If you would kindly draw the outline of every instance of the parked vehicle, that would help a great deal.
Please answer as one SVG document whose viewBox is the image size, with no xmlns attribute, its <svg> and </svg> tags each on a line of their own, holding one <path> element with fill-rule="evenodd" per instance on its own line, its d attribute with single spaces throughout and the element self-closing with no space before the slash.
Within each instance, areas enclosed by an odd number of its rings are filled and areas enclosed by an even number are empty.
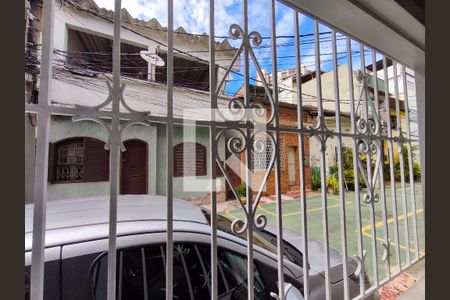
<svg viewBox="0 0 450 300">
<path fill-rule="evenodd" d="M 48 202 L 45 247 L 44 299 L 56 300 L 86 299 L 97 300 L 106 299 L 109 204 L 109 197 L 87 198 Z M 117 299 L 165 299 L 166 211 L 166 198 L 162 196 L 134 195 L 120 195 L 118 201 L 117 245 Z M 211 286 L 210 277 L 211 262 L 210 247 L 211 237 L 210 212 L 184 200 L 174 199 L 173 231 L 174 245 L 173 270 L 173 299 L 210 299 Z M 223 216 L 218 216 L 217 237 L 218 250 L 217 257 L 219 299 L 247 299 L 247 242 L 244 235 L 234 235 L 230 229 L 231 221 Z M 269 226 L 267 230 L 254 232 L 254 299 L 273 299 L 269 292 L 277 292 L 277 261 L 274 228 Z M 303 299 L 303 270 L 302 253 L 288 241 L 300 244 L 291 231 L 285 244 L 285 282 L 292 285 L 287 299 Z M 319 250 L 310 252 L 310 299 L 325 299 L 323 268 L 320 269 L 323 252 L 319 251 L 320 244 L 310 243 Z M 25 271 L 26 299 L 29 299 L 29 279 L 31 258 L 33 205 L 26 205 L 25 240 Z M 342 266 L 339 254 L 333 251 L 331 257 L 332 272 L 330 276 L 332 299 L 343 299 Z M 357 265 L 351 260 L 349 266 L 351 298 L 359 295 L 359 284 L 354 272 Z"/>
</svg>

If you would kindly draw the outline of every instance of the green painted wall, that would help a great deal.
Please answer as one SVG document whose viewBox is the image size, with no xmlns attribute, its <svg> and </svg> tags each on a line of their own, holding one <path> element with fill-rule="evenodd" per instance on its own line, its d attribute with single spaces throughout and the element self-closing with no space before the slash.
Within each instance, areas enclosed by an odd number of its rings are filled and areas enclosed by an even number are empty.
<svg viewBox="0 0 450 300">
<path fill-rule="evenodd" d="M 186 199 L 192 196 L 196 197 L 205 195 L 208 193 L 203 190 L 208 189 L 210 182 L 206 180 L 210 177 L 210 160 L 209 129 L 205 127 L 196 127 L 195 134 L 196 138 L 195 141 L 205 146 L 207 150 L 207 168 L 208 172 L 206 176 L 190 177 L 175 177 L 173 181 L 174 196 L 179 198 Z M 158 140 L 157 145 L 158 156 L 157 158 L 158 168 L 157 195 L 166 195 L 166 178 L 167 174 L 166 161 L 166 130 L 165 125 L 158 125 Z M 173 146 L 183 142 L 184 131 L 182 126 L 174 126 L 174 135 Z M 218 150 L 221 160 L 223 160 L 225 156 L 224 140 L 222 139 L 218 146 Z M 226 182 L 222 176 L 220 179 L 223 190 Z M 189 185 L 189 190 L 198 190 L 196 191 L 187 191 L 188 187 L 184 185 Z"/>
<path fill-rule="evenodd" d="M 50 142 L 54 143 L 60 140 L 73 137 L 92 137 L 106 142 L 107 134 L 104 128 L 100 125 L 91 121 L 87 121 L 73 122 L 71 118 L 57 116 L 59 117 L 52 117 L 50 129 Z M 48 196 L 49 200 L 57 200 L 78 197 L 84 197 L 104 195 L 109 195 L 109 182 L 90 182 L 88 183 L 70 183 L 48 184 Z M 148 190 L 149 194 L 156 194 L 156 181 L 155 181 L 157 170 L 155 162 L 156 160 L 156 142 L 157 130 L 156 126 L 135 125 L 128 128 L 123 134 L 123 139 L 140 139 L 148 144 L 148 165 L 149 169 L 148 184 Z"/>
<path fill-rule="evenodd" d="M 128 128 L 124 133 L 123 139 L 139 139 L 147 143 L 149 152 L 148 163 L 148 190 L 149 194 L 166 195 L 166 177 L 167 173 L 166 162 L 167 153 L 166 146 L 166 135 L 165 125 L 153 125 L 149 126 L 139 125 L 135 125 Z M 54 143 L 60 140 L 73 137 L 90 137 L 105 141 L 107 137 L 105 129 L 100 125 L 94 122 L 90 121 L 73 122 L 70 117 L 52 117 L 50 132 L 50 142 Z M 191 177 L 174 177 L 174 196 L 180 198 L 187 199 L 192 196 L 198 197 L 206 195 L 209 183 L 208 179 L 210 175 L 210 160 L 209 129 L 205 127 L 197 127 L 195 131 L 196 141 L 207 148 L 207 168 L 208 172 L 207 176 Z M 77 197 L 86 197 L 104 195 L 109 195 L 109 182 L 91 182 L 89 183 L 72 183 L 48 184 L 48 194 L 49 200 L 56 200 Z M 183 141 L 183 126 L 175 126 L 174 131 L 174 146 Z M 218 150 L 222 161 L 224 158 L 225 149 L 223 142 L 220 142 Z M 223 190 L 225 181 L 222 176 L 220 179 Z M 194 191 L 187 191 L 186 183 Z M 119 174 L 120 179 L 120 169 Z"/>
</svg>

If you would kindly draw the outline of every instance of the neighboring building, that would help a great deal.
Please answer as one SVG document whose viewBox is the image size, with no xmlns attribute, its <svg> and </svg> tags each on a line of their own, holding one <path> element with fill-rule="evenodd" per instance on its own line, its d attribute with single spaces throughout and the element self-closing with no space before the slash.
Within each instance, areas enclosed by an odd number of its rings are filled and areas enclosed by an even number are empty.
<svg viewBox="0 0 450 300">
<path fill-rule="evenodd" d="M 99 7 L 92 0 L 62 1 L 55 7 L 54 58 L 54 73 L 52 85 L 52 105 L 57 107 L 96 106 L 108 98 L 107 81 L 111 81 L 112 57 L 113 12 Z M 102 126 L 90 121 L 73 122 L 72 117 L 60 115 L 51 117 L 50 135 L 48 200 L 109 194 L 109 153 L 104 147 L 108 134 Z M 149 63 L 138 55 L 143 50 L 157 54 L 165 63 L 166 51 L 161 45 L 167 44 L 166 29 L 154 19 L 147 22 L 132 18 L 123 8 L 121 33 L 122 41 L 121 82 L 125 84 L 124 98 L 129 107 L 137 111 L 150 111 L 153 116 L 166 115 L 166 68 Z M 166 191 L 166 134 L 164 125 L 153 123 L 148 126 L 136 125 L 127 128 L 123 133 L 122 138 L 126 151 L 121 152 L 120 176 L 120 194 L 149 194 L 164 195 Z M 184 34 L 184 29 L 179 27 L 174 34 L 174 48 L 191 52 L 196 56 L 175 52 L 174 57 L 174 117 L 181 117 L 185 110 L 209 108 L 209 66 L 207 62 L 209 37 Z M 183 126 L 174 126 L 174 196 L 187 199 L 200 199 L 206 196 L 203 179 L 210 178 L 210 148 L 208 127 L 195 127 L 196 141 L 183 143 Z M 28 23 L 27 40 L 32 47 L 26 48 L 26 88 L 25 101 L 36 102 L 39 88 L 38 75 L 39 50 L 34 46 L 40 44 L 41 1 L 30 1 L 29 17 L 24 20 Z M 35 120 L 32 116 L 26 116 L 26 178 L 26 203 L 32 202 L 34 176 Z M 223 68 L 229 64 L 236 50 L 225 40 L 216 44 L 217 51 L 217 76 L 219 81 L 226 73 Z M 225 156 L 224 139 L 218 146 L 221 161 Z M 226 106 L 231 98 L 219 96 L 218 105 Z M 196 120 L 206 119 L 210 116 L 196 114 L 190 116 Z M 187 179 L 191 192 L 185 191 L 183 184 Z M 218 174 L 223 187 L 226 183 L 222 175 Z M 182 153 L 190 153 L 193 157 L 186 158 Z M 185 164 L 187 158 L 195 163 Z M 219 201 L 225 198 L 219 194 Z M 103 109 L 111 109 L 110 104 Z M 195 164 L 195 169 L 188 167 Z"/>
<path fill-rule="evenodd" d="M 281 157 L 280 161 L 281 173 L 281 194 L 287 193 L 297 196 L 300 191 L 299 152 L 298 134 L 294 133 L 280 132 L 280 153 Z M 269 141 L 267 144 L 267 151 L 262 155 L 256 155 L 252 156 L 254 173 L 252 179 L 254 187 L 259 187 L 270 161 L 270 158 L 273 153 L 273 148 Z M 279 102 L 279 117 L 281 127 L 291 127 L 298 128 L 297 115 L 297 105 L 283 102 Z M 251 102 L 257 102 L 265 104 L 267 118 L 269 118 L 271 111 L 270 105 L 263 86 L 249 85 Z M 310 140 L 308 136 L 304 136 L 305 180 L 305 189 L 311 189 L 311 175 L 309 163 L 309 146 Z M 276 194 L 275 185 L 275 167 L 273 167 L 267 180 L 267 184 L 265 190 L 265 195 L 272 195 Z M 310 124 L 311 120 L 316 112 L 313 107 L 303 106 L 303 116 L 304 124 Z M 234 96 L 243 97 L 243 87 Z M 245 171 L 241 170 L 241 176 L 245 179 Z M 245 156 L 241 160 L 246 161 Z"/>
<path fill-rule="evenodd" d="M 351 124 L 350 111 L 351 113 L 348 73 L 348 65 L 344 64 L 337 67 L 339 86 L 341 125 L 342 132 L 351 132 Z M 326 111 L 335 112 L 334 77 L 334 70 L 321 74 L 321 89 L 323 102 L 322 103 L 325 115 L 325 120 L 327 128 L 332 130 L 336 130 L 336 119 L 334 113 L 326 113 Z M 303 103 L 311 106 L 317 109 L 317 101 L 316 97 L 317 93 L 316 78 L 302 82 L 302 89 Z M 337 151 L 338 143 L 337 139 L 328 139 L 327 143 L 326 160 L 327 169 L 337 164 Z M 380 113 L 382 124 L 385 131 L 386 122 L 388 115 L 385 111 L 385 93 L 384 82 L 378 74 L 378 90 L 380 105 Z M 310 141 L 310 152 L 311 166 L 316 167 L 320 166 L 320 143 L 313 137 Z M 357 80 L 357 70 L 352 73 L 353 83 L 353 92 L 356 111 L 362 84 Z M 391 124 L 394 136 L 396 133 L 395 110 L 395 99 L 390 92 L 389 100 Z M 404 129 L 406 125 L 403 99 L 399 100 L 402 128 Z M 370 74 L 370 70 L 367 70 L 369 77 L 368 82 L 369 97 L 373 98 L 374 94 L 373 89 L 373 78 Z M 352 147 L 353 141 L 347 138 L 343 138 L 343 147 Z M 394 151 L 394 159 L 398 162 L 398 151 Z M 387 154 L 387 145 L 385 145 L 385 151 Z M 317 124 L 315 119 L 312 124 Z M 296 85 L 292 85 L 294 86 L 296 91 Z"/>
</svg>

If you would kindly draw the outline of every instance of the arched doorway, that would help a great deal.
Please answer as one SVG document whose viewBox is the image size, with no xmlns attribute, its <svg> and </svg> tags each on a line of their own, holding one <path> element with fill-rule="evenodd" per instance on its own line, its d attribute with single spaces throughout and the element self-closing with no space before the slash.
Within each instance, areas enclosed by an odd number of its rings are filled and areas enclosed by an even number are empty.
<svg viewBox="0 0 450 300">
<path fill-rule="evenodd" d="M 125 141 L 124 145 L 127 150 L 121 153 L 121 194 L 147 194 L 148 176 L 148 147 L 146 142 L 134 139 Z"/>
</svg>

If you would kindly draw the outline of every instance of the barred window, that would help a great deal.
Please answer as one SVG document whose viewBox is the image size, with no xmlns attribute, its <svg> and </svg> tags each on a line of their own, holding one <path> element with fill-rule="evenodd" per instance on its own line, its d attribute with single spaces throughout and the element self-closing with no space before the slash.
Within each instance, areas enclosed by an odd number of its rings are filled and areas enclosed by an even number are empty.
<svg viewBox="0 0 450 300">
<path fill-rule="evenodd" d="M 109 152 L 104 149 L 104 142 L 91 138 L 84 137 L 66 139 L 50 145 L 49 154 L 49 181 L 56 183 L 84 182 L 107 181 L 109 177 Z"/>
<path fill-rule="evenodd" d="M 256 153 L 252 150 L 251 157 L 252 169 L 255 170 L 266 170 L 269 166 L 271 158 L 274 154 L 274 147 L 272 141 L 268 139 L 266 139 L 266 150 L 261 153 Z M 281 169 L 285 170 L 284 161 L 284 153 L 285 155 L 284 146 L 284 141 L 283 137 L 280 137 L 279 146 L 281 147 L 279 148 L 280 154 L 280 163 Z"/>
</svg>

